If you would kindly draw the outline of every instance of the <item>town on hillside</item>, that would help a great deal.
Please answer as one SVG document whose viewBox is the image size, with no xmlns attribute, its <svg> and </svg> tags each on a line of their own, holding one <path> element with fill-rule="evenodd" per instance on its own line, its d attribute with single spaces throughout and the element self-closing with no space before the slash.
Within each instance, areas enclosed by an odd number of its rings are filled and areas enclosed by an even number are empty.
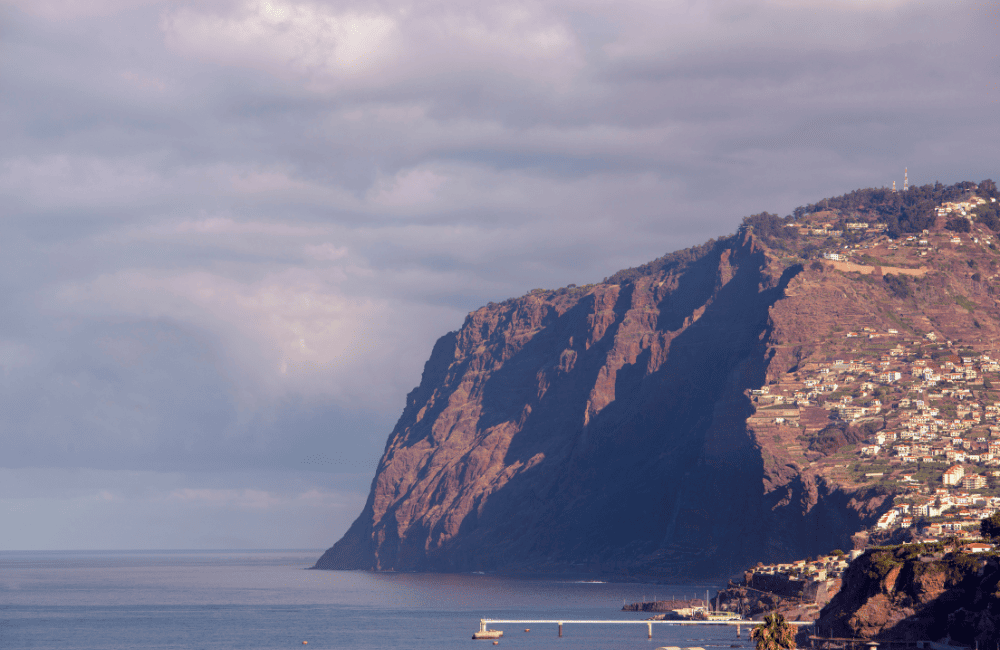
<svg viewBox="0 0 1000 650">
<path fill-rule="evenodd" d="M 793 370 L 748 393 L 756 412 L 746 422 L 759 438 L 772 439 L 792 463 L 815 470 L 845 486 L 881 487 L 895 500 L 871 531 L 877 534 L 905 528 L 928 538 L 978 529 L 980 520 L 1000 509 L 1000 351 L 1000 341 L 969 337 L 954 341 L 925 318 L 921 322 L 886 310 L 877 322 L 839 322 L 809 356 Z M 912 296 L 914 282 L 939 269 L 962 276 L 970 285 L 985 286 L 1000 275 L 1000 254 L 994 233 L 976 220 L 977 213 L 995 206 L 997 198 L 971 195 L 937 204 L 927 230 L 890 239 L 886 224 L 859 210 L 820 209 L 795 219 L 797 249 L 809 248 L 812 261 L 866 282 L 878 276 L 900 299 Z M 975 317 L 978 304 L 968 297 L 956 294 L 951 308 Z"/>
</svg>

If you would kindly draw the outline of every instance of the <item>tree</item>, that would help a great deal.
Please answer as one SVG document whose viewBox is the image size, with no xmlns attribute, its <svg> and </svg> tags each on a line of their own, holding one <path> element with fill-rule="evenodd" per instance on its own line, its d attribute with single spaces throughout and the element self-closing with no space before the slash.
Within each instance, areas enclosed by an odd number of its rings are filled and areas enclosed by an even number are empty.
<svg viewBox="0 0 1000 650">
<path fill-rule="evenodd" d="M 755 641 L 757 650 L 787 650 L 795 647 L 794 638 L 795 634 L 791 626 L 780 613 L 773 613 L 765 616 L 763 624 L 754 627 L 751 631 L 751 639 Z"/>
<path fill-rule="evenodd" d="M 1000 196 L 995 182 L 990 179 L 982 181 L 979 185 L 979 193 L 986 196 L 987 198 Z"/>
<path fill-rule="evenodd" d="M 970 232 L 971 226 L 969 220 L 963 217 L 955 217 L 950 219 L 946 223 L 945 228 L 952 231 L 966 233 Z"/>
<path fill-rule="evenodd" d="M 1000 541 L 1000 511 L 998 511 L 988 517 L 981 520 L 980 527 L 980 532 L 983 537 L 989 539 L 996 541 Z"/>
</svg>

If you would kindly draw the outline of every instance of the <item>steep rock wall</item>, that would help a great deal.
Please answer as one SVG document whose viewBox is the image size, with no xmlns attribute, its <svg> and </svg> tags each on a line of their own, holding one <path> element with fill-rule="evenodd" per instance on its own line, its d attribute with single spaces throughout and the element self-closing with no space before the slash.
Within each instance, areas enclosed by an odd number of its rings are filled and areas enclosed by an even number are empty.
<svg viewBox="0 0 1000 650">
<path fill-rule="evenodd" d="M 774 442 L 761 438 L 745 423 L 753 408 L 745 393 L 764 384 L 768 372 L 783 372 L 796 362 L 796 338 L 809 335 L 802 310 L 782 305 L 791 286 L 802 292 L 803 267 L 784 265 L 747 231 L 708 247 L 698 258 L 650 270 L 626 282 L 535 294 L 472 312 L 460 330 L 440 338 L 389 440 L 364 510 L 345 536 L 323 555 L 316 568 L 457 571 L 486 570 L 579 571 L 666 578 L 732 575 L 754 561 L 788 559 L 849 545 L 849 535 L 880 511 L 881 499 L 845 491 L 800 466 L 784 462 Z M 850 310 L 851 298 L 837 294 L 837 303 Z"/>
</svg>

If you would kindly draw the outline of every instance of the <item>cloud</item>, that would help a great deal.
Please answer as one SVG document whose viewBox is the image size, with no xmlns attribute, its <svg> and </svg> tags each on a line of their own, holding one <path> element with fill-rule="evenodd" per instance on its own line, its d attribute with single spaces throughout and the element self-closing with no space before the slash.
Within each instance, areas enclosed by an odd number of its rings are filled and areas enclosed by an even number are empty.
<svg viewBox="0 0 1000 650">
<path fill-rule="evenodd" d="M 571 30 L 540 3 L 509 2 L 461 8 L 446 2 L 379 4 L 361 7 L 343 3 L 296 2 L 274 0 L 222 5 L 213 9 L 185 7 L 165 14 L 162 25 L 168 45 L 178 52 L 219 64 L 259 69 L 284 79 L 304 79 L 311 89 L 322 92 L 341 87 L 346 80 L 349 87 L 386 88 L 392 84 L 406 83 L 407 77 L 432 71 L 441 77 L 486 67 L 561 83 L 566 70 L 581 66 Z"/>
<path fill-rule="evenodd" d="M 336 76 L 358 74 L 373 70 L 394 56 L 397 22 L 389 15 L 348 9 L 340 10 L 318 3 L 271 1 L 250 1 L 229 9 L 228 13 L 205 13 L 187 6 L 164 16 L 163 25 L 169 44 L 179 51 L 225 64 L 257 67 L 279 75 L 289 72 L 301 75 Z"/>
<path fill-rule="evenodd" d="M 275 472 L 203 474 L 122 471 L 60 470 L 33 468 L 14 470 L 0 468 L 0 512 L 6 524 L 0 532 L 0 549 L 75 549 L 242 548 L 324 548 L 332 537 L 342 534 L 365 501 L 363 485 L 337 485 L 325 475 Z"/>
<path fill-rule="evenodd" d="M 41 482 L 9 503 L 18 512 L 92 509 L 115 545 L 131 540 L 121 524 L 149 503 L 154 512 L 232 513 L 244 528 L 255 513 L 320 513 L 323 485 L 286 490 L 248 481 L 161 480 L 170 473 L 320 469 L 329 476 L 368 475 L 436 338 L 461 324 L 468 310 L 536 288 L 588 283 L 673 250 L 734 231 L 742 216 L 764 210 L 786 214 L 796 206 L 865 186 L 892 184 L 906 165 L 915 183 L 997 177 L 996 8 L 982 2 L 718 0 L 697 3 L 526 1 L 492 3 L 209 0 L 199 3 L 46 0 L 5 3 L 0 122 L 7 137 L 0 158 L 0 287 L 0 465 L 52 469 L 52 483 L 71 489 L 78 471 L 139 472 L 157 491 L 132 502 L 121 474 L 95 474 L 84 492 L 47 496 Z M 204 527 L 168 529 L 140 518 L 160 546 L 208 543 Z M 64 529 L 50 528 L 30 543 L 67 539 Z M 74 517 L 93 542 L 99 544 L 99 528 Z M 333 460 L 305 468 L 303 458 Z"/>
<path fill-rule="evenodd" d="M 54 21 L 64 21 L 84 17 L 96 17 L 107 16 L 134 8 L 157 4 L 161 0 L 1 0 L 0 6 L 5 5 Z"/>
<path fill-rule="evenodd" d="M 341 267 L 330 271 L 288 270 L 269 275 L 250 284 L 207 272 L 167 273 L 137 269 L 97 278 L 86 284 L 68 284 L 61 289 L 57 300 L 69 309 L 126 315 L 143 320 L 174 319 L 189 323 L 225 341 L 228 355 L 242 372 L 256 374 L 273 398 L 290 390 L 308 396 L 319 394 L 353 400 L 364 399 L 367 392 L 355 392 L 357 387 L 346 380 L 349 371 L 371 361 L 381 325 L 388 317 L 389 309 L 385 302 L 363 297 L 351 298 L 338 293 L 334 287 L 357 270 Z M 340 366 L 347 366 L 347 372 L 338 371 Z"/>
</svg>

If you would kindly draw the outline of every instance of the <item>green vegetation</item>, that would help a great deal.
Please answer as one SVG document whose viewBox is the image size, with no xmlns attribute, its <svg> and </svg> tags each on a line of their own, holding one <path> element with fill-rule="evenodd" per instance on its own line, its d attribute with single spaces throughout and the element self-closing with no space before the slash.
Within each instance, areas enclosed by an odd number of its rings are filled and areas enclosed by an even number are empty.
<svg viewBox="0 0 1000 650">
<path fill-rule="evenodd" d="M 981 535 L 985 538 L 1000 542 L 1000 512 L 996 512 L 990 516 L 981 520 L 980 527 Z"/>
<path fill-rule="evenodd" d="M 622 270 L 604 279 L 603 282 L 607 284 L 625 284 L 636 280 L 641 277 L 662 272 L 679 271 L 703 259 L 715 250 L 720 250 L 734 243 L 735 235 L 731 237 L 717 240 L 711 239 L 701 245 L 673 252 L 640 266 Z"/>
<path fill-rule="evenodd" d="M 902 563 L 896 559 L 894 552 L 880 550 L 870 554 L 868 567 L 866 573 L 867 577 L 873 581 L 882 581 L 894 567 L 898 566 Z"/>
<path fill-rule="evenodd" d="M 981 205 L 972 211 L 976 221 L 995 231 L 1000 230 L 1000 200 L 997 202 L 992 202 Z M 992 249 L 996 247 L 991 245 Z"/>
<path fill-rule="evenodd" d="M 896 238 L 905 233 L 918 233 L 933 226 L 936 219 L 935 207 L 944 202 L 960 200 L 974 193 L 990 198 L 997 188 L 991 179 L 977 185 L 970 182 L 963 182 L 948 186 L 939 183 L 911 187 L 907 192 L 894 192 L 888 188 L 870 188 L 862 189 L 837 197 L 825 199 L 814 204 L 797 208 L 793 214 L 798 218 L 826 210 L 833 210 L 857 214 L 887 224 L 889 237 Z M 982 216 L 976 211 L 977 220 L 993 230 L 1000 228 L 1000 212 L 982 209 Z M 986 206 L 998 206 L 993 203 Z"/>
<path fill-rule="evenodd" d="M 756 650 L 788 650 L 795 647 L 794 634 L 792 627 L 781 614 L 773 613 L 765 616 L 764 621 L 761 625 L 755 626 L 751 631 L 750 638 L 756 643 Z"/>
<path fill-rule="evenodd" d="M 953 585 L 959 583 L 970 575 L 975 575 L 980 567 L 980 559 L 975 557 L 970 554 L 958 553 L 951 555 L 947 564 L 947 574 L 948 582 Z"/>
<path fill-rule="evenodd" d="M 882 279 L 891 295 L 897 298 L 908 298 L 913 296 L 913 290 L 912 285 L 908 276 L 904 275 L 885 274 Z"/>
<path fill-rule="evenodd" d="M 955 302 L 960 306 L 964 308 L 971 313 L 975 311 L 977 305 L 967 298 L 961 295 L 955 295 Z"/>
<path fill-rule="evenodd" d="M 966 217 L 957 216 L 947 220 L 945 227 L 950 231 L 962 233 L 967 233 L 971 231 L 971 223 Z"/>
</svg>

